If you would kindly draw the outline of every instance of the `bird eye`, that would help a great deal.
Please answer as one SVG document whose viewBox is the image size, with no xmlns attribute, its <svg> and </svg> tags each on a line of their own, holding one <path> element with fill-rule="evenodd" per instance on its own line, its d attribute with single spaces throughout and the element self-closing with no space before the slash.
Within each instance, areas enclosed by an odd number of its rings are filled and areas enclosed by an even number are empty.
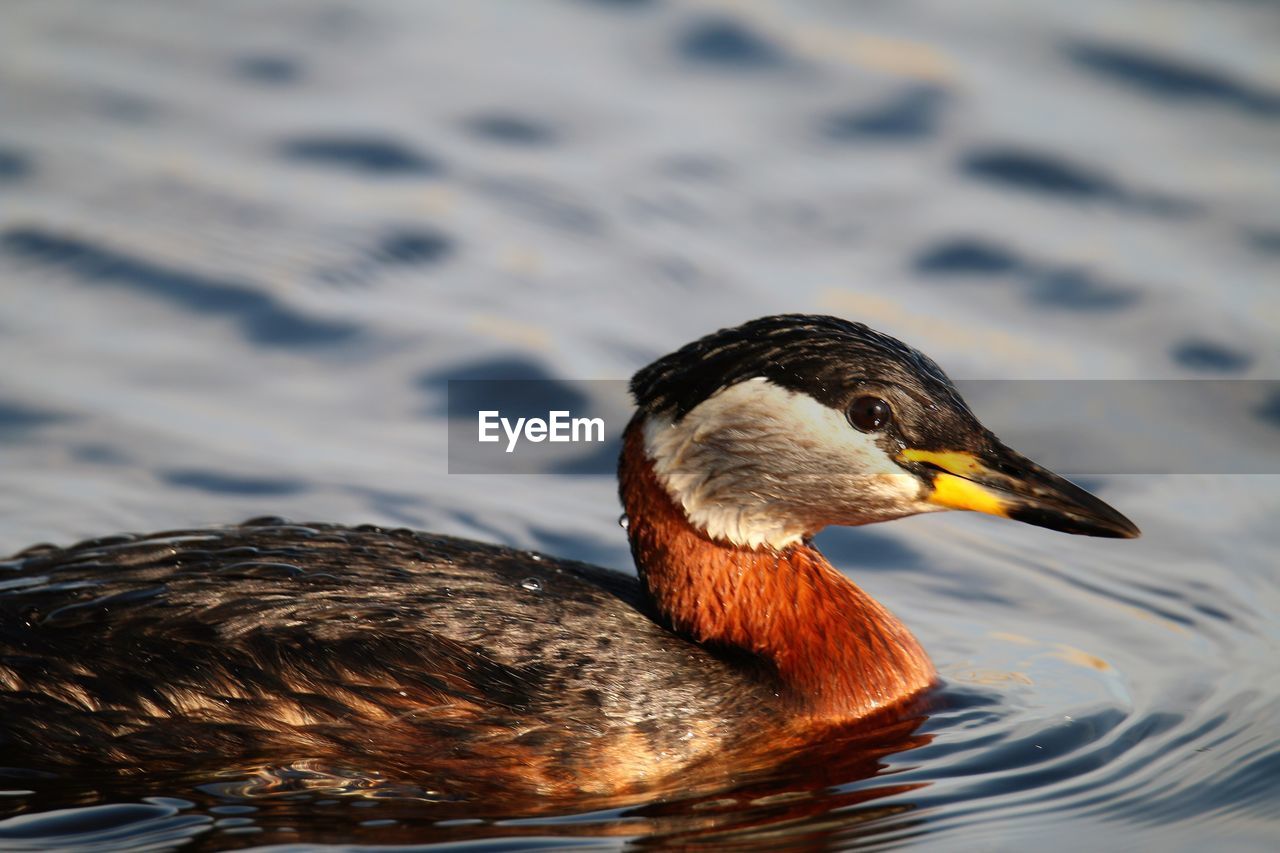
<svg viewBox="0 0 1280 853">
<path fill-rule="evenodd" d="M 850 406 L 847 413 L 849 420 L 853 426 L 864 432 L 869 432 L 881 430 L 892 420 L 892 411 L 888 403 L 880 398 L 872 396 L 863 396 L 856 399 Z"/>
</svg>

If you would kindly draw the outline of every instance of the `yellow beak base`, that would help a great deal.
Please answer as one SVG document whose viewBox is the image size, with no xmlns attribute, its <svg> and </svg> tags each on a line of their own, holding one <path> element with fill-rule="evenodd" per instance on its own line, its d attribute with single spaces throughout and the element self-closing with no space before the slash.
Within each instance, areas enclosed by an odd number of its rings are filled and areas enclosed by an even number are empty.
<svg viewBox="0 0 1280 853">
<path fill-rule="evenodd" d="M 947 473 L 938 473 L 934 480 L 934 489 L 928 500 L 932 503 L 953 509 L 968 510 L 1009 518 L 1006 504 L 995 495 L 973 481 Z"/>
</svg>

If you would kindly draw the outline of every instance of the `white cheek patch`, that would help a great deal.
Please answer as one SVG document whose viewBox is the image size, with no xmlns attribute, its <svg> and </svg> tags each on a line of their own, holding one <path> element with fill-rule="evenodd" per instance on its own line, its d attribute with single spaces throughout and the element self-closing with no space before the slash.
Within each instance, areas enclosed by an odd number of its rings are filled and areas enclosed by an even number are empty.
<svg viewBox="0 0 1280 853">
<path fill-rule="evenodd" d="M 694 524 L 710 536 L 741 546 L 783 548 L 830 524 L 854 525 L 900 517 L 935 508 L 921 499 L 922 484 L 893 461 L 872 436 L 854 429 L 843 415 L 802 393 L 793 392 L 761 378 L 727 387 L 701 403 L 676 424 L 670 417 L 650 417 L 644 428 L 645 450 L 661 483 Z"/>
</svg>

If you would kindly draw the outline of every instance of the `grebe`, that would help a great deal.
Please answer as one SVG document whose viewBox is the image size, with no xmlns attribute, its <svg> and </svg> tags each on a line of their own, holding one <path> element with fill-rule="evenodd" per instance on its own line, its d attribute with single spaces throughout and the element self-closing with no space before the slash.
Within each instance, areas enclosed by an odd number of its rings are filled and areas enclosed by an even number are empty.
<svg viewBox="0 0 1280 853">
<path fill-rule="evenodd" d="M 471 541 L 404 530 L 253 520 L 234 527 L 101 538 L 66 548 L 32 547 L 0 567 L 0 763 L 48 769 L 90 766 L 137 772 L 214 766 L 287 765 L 316 761 L 377 771 L 449 795 L 484 789 L 607 795 L 646 789 L 743 747 L 836 739 L 851 726 L 905 712 L 937 680 L 930 659 L 905 626 L 824 560 L 810 538 L 826 525 L 857 525 L 946 508 L 976 510 L 1076 534 L 1137 537 L 1138 529 L 1106 503 L 1011 451 L 977 421 L 940 368 L 916 351 L 863 325 L 825 316 L 769 316 L 709 335 L 641 369 L 630 383 L 637 410 L 625 432 L 618 477 L 638 579 L 594 566 Z"/>
</svg>

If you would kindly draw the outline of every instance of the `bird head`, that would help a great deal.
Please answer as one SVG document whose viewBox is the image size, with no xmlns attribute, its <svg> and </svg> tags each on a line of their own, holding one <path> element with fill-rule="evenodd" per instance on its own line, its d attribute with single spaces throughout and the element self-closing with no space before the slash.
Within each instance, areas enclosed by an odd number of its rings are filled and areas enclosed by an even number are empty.
<svg viewBox="0 0 1280 853">
<path fill-rule="evenodd" d="M 709 335 L 639 370 L 631 383 L 644 450 L 655 476 L 692 524 L 713 538 L 741 546 L 784 548 L 830 525 L 858 525 L 943 509 L 973 510 L 1074 534 L 1128 538 L 1139 536 L 1139 528 L 1099 498 L 1010 449 L 978 421 L 945 373 L 929 358 L 897 340 L 860 324 L 828 316 L 784 315 L 763 318 Z"/>
</svg>

